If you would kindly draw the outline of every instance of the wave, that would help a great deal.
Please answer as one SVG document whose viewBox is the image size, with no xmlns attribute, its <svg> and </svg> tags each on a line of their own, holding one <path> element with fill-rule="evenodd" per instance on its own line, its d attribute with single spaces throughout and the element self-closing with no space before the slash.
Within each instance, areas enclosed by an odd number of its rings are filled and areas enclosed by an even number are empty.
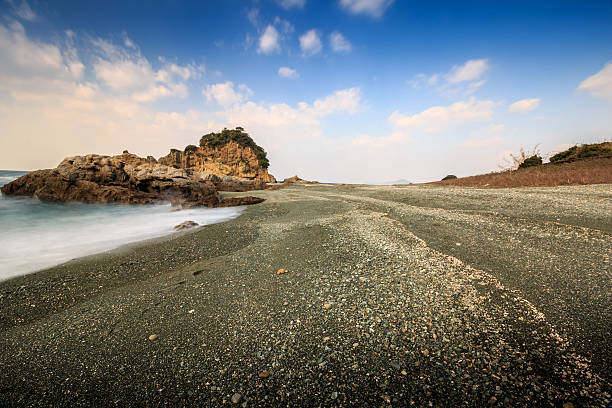
<svg viewBox="0 0 612 408">
<path fill-rule="evenodd" d="M 218 208 L 197 208 L 173 212 L 169 205 L 134 206 L 114 205 L 61 204 L 43 203 L 29 198 L 0 198 L 0 222 L 2 226 L 0 250 L 0 280 L 6 279 L 54 266 L 82 256 L 90 255 L 114 249 L 125 244 L 163 236 L 174 233 L 172 227 L 184 221 L 190 220 L 202 225 L 225 221 L 238 216 L 242 212 L 242 207 Z"/>
</svg>

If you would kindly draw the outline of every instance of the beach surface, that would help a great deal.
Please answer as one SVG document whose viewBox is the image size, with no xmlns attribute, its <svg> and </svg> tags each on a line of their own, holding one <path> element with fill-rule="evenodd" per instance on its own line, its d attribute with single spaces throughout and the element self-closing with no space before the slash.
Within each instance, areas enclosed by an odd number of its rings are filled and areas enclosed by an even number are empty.
<svg viewBox="0 0 612 408">
<path fill-rule="evenodd" d="M 246 208 L 239 218 L 85 258 L 0 283 L 0 406 L 528 406 L 601 407 L 609 403 L 612 377 L 610 338 L 612 331 L 612 185 L 543 188 L 486 189 L 432 186 L 373 186 L 316 185 L 252 192 L 267 201 Z"/>
</svg>

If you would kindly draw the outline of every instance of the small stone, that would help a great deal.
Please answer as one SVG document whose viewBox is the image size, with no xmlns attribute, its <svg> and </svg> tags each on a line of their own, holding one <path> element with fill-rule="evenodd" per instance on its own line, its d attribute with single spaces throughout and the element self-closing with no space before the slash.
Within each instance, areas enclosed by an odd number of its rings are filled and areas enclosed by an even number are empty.
<svg viewBox="0 0 612 408">
<path fill-rule="evenodd" d="M 277 270 L 277 275 L 281 275 L 287 273 L 287 270 L 282 268 Z"/>
<path fill-rule="evenodd" d="M 323 305 L 324 310 L 325 309 L 329 309 L 331 306 L 331 304 L 327 302 L 326 301 Z"/>
<path fill-rule="evenodd" d="M 194 227 L 200 225 L 193 221 L 185 221 L 173 227 L 173 230 L 178 231 Z"/>
<path fill-rule="evenodd" d="M 394 369 L 398 369 L 400 368 L 400 364 L 398 362 L 394 361 L 393 360 L 390 364 Z"/>
<path fill-rule="evenodd" d="M 267 378 L 271 375 L 270 374 L 268 371 L 264 370 L 265 371 L 260 372 L 258 376 L 260 377 L 258 378 Z"/>
<path fill-rule="evenodd" d="M 149 336 L 149 340 L 152 341 L 156 340 L 159 336 L 157 334 L 153 334 Z"/>
<path fill-rule="evenodd" d="M 329 341 L 330 339 L 330 337 L 324 337 L 323 340 L 325 341 Z"/>
<path fill-rule="evenodd" d="M 402 370 L 401 373 L 403 376 L 406 376 L 407 374 L 406 370 Z"/>
<path fill-rule="evenodd" d="M 489 405 L 493 405 L 497 402 L 497 398 L 493 396 L 489 399 L 488 403 Z"/>
<path fill-rule="evenodd" d="M 232 403 L 237 404 L 242 400 L 243 396 L 243 395 L 239 393 L 235 393 L 231 398 Z"/>
<path fill-rule="evenodd" d="M 565 402 L 564 404 L 563 402 L 562 408 L 574 408 L 574 404 L 571 402 Z"/>
<path fill-rule="evenodd" d="M 338 392 L 332 392 L 331 397 L 333 400 L 337 399 L 338 395 Z"/>
<path fill-rule="evenodd" d="M 195 311 L 195 309 L 192 309 L 188 311 L 189 314 L 193 314 Z"/>
</svg>

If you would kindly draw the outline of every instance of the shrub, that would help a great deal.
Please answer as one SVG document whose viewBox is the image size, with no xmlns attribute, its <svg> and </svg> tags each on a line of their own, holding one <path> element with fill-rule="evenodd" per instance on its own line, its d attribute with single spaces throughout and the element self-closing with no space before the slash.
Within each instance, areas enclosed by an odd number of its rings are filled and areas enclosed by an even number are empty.
<svg viewBox="0 0 612 408">
<path fill-rule="evenodd" d="M 449 175 L 445 176 L 442 180 L 442 181 L 447 180 L 457 179 L 457 176 L 455 175 Z"/>
<path fill-rule="evenodd" d="M 536 154 L 536 155 L 531 156 L 526 158 L 519 166 L 519 168 L 524 168 L 536 166 L 541 165 L 543 161 L 542 162 L 542 157 Z"/>
<path fill-rule="evenodd" d="M 587 158 L 604 157 L 612 157 L 612 142 L 603 142 L 605 143 L 593 144 L 586 144 L 573 146 L 566 150 L 558 153 L 550 157 L 550 163 L 559 163 L 570 162 Z"/>
<path fill-rule="evenodd" d="M 199 146 L 215 148 L 223 146 L 232 141 L 238 144 L 244 148 L 251 148 L 255 154 L 261 167 L 267 169 L 269 166 L 269 162 L 265 150 L 256 144 L 250 136 L 240 127 L 238 127 L 234 130 L 223 129 L 220 133 L 210 133 L 201 137 Z"/>
<path fill-rule="evenodd" d="M 537 144 L 531 152 L 525 151 L 522 147 L 518 154 L 514 154 L 510 153 L 507 157 L 504 158 L 502 164 L 499 165 L 499 167 L 502 171 L 515 170 L 522 167 L 522 163 L 526 161 L 529 158 L 535 156 L 541 156 L 538 148 L 539 144 Z M 523 167 L 528 167 L 527 165 Z"/>
<path fill-rule="evenodd" d="M 189 153 L 196 152 L 197 150 L 197 146 L 190 144 L 191 145 L 187 145 L 184 150 L 185 153 Z"/>
</svg>

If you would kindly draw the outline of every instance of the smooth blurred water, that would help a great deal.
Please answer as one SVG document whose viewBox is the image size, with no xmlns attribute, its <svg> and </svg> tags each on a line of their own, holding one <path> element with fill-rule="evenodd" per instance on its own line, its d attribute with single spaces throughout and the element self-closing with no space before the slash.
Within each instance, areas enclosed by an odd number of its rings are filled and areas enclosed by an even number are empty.
<svg viewBox="0 0 612 408">
<path fill-rule="evenodd" d="M 0 281 L 60 264 L 75 258 L 114 249 L 124 244 L 162 236 L 173 233 L 172 227 L 184 221 L 191 220 L 203 225 L 224 221 L 238 216 L 243 209 L 239 207 L 221 208 L 200 208 L 177 211 L 172 211 L 170 205 L 98 205 L 71 203 L 67 204 L 44 203 L 32 198 L 14 197 L 5 197 L 0 194 Z M 0 187 L 26 173 L 24 172 L 4 171 L 0 170 Z"/>
</svg>

